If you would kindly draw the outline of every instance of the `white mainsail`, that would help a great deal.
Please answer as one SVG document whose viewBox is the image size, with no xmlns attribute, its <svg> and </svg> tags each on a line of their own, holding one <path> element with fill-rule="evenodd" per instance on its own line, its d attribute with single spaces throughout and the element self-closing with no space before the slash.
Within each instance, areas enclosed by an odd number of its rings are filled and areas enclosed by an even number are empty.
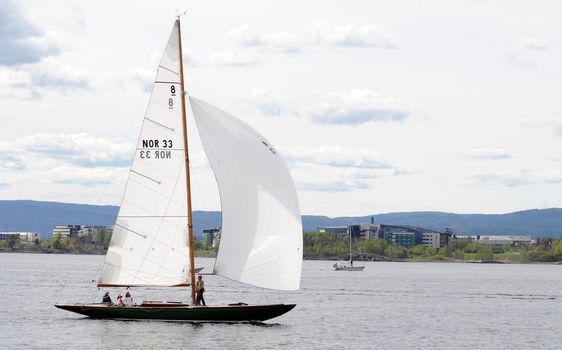
<svg viewBox="0 0 562 350">
<path fill-rule="evenodd" d="M 259 287 L 283 290 L 294 290 L 299 288 L 302 263 L 302 226 L 298 200 L 292 179 L 286 165 L 278 153 L 268 141 L 255 130 L 243 122 L 223 111 L 207 103 L 193 97 L 189 98 L 203 146 L 215 174 L 220 194 L 222 213 L 222 223 L 221 242 L 214 269 L 216 274 Z"/>
<path fill-rule="evenodd" d="M 186 199 L 187 193 L 181 110 L 182 96 L 180 82 L 180 65 L 178 32 L 180 23 L 176 21 L 159 66 L 151 96 L 145 115 L 137 147 L 110 245 L 98 284 L 102 286 L 167 286 L 184 285 L 189 283 L 189 250 L 187 236 L 187 216 Z"/>
</svg>

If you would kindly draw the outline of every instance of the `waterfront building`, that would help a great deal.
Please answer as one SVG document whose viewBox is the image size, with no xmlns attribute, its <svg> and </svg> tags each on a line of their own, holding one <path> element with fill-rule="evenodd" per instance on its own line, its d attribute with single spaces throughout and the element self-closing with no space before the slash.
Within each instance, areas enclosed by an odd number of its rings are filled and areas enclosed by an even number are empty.
<svg viewBox="0 0 562 350">
<path fill-rule="evenodd" d="M 62 237 L 74 237 L 78 236 L 78 232 L 80 231 L 81 227 L 80 225 L 56 225 L 52 232 L 53 237 L 54 236 L 58 235 Z"/>
<path fill-rule="evenodd" d="M 410 248 L 414 247 L 416 244 L 416 233 L 412 232 L 392 232 L 391 235 L 390 241 L 391 241 L 396 244 L 404 247 L 409 249 Z"/>
<path fill-rule="evenodd" d="M 422 235 L 422 244 L 429 247 L 438 248 L 451 247 L 452 243 L 452 233 L 448 232 L 442 233 L 444 232 L 423 232 Z"/>
<path fill-rule="evenodd" d="M 527 246 L 536 244 L 536 240 L 531 238 L 530 236 L 479 236 L 478 241 L 480 245 L 505 246 Z"/>
<path fill-rule="evenodd" d="M 436 248 L 440 248 L 440 244 L 441 242 L 440 237 L 440 233 L 436 232 L 428 232 L 422 234 L 422 244 L 425 246 Z"/>
<path fill-rule="evenodd" d="M 203 237 L 202 239 L 203 247 L 207 248 L 214 247 L 215 245 L 215 238 L 217 234 L 220 236 L 221 228 L 212 228 L 210 229 L 204 229 L 203 232 Z"/>
<path fill-rule="evenodd" d="M 40 233 L 28 232 L 0 232 L 0 240 L 7 240 L 5 241 L 14 240 L 30 242 L 34 242 L 37 239 L 41 240 L 41 235 Z"/>
<path fill-rule="evenodd" d="M 114 226 L 109 226 L 87 225 L 80 225 L 80 229 L 77 234 L 79 237 L 86 236 L 88 241 L 95 242 L 109 241 L 112 235 L 114 230 Z"/>
<path fill-rule="evenodd" d="M 447 229 L 446 232 L 440 232 L 433 230 L 410 226 L 397 225 L 377 224 L 372 223 L 370 224 L 350 225 L 348 229 L 354 237 L 368 240 L 378 238 L 393 242 L 408 248 L 421 244 L 438 248 L 448 247 L 452 242 L 451 238 L 453 234 L 452 229 Z"/>
<path fill-rule="evenodd" d="M 322 233 L 327 233 L 336 235 L 339 238 L 344 237 L 349 235 L 348 228 L 347 226 L 329 226 L 327 227 L 318 227 L 318 231 Z"/>
</svg>

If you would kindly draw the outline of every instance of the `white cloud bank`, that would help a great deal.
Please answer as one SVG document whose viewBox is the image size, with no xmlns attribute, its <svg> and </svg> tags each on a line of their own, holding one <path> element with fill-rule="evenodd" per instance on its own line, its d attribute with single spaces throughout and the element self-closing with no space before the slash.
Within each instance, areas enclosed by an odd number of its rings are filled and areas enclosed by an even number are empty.
<svg viewBox="0 0 562 350">
<path fill-rule="evenodd" d="M 90 89 L 89 77 L 86 72 L 64 64 L 58 57 L 61 53 L 61 47 L 57 41 L 28 21 L 23 14 L 19 3 L 8 0 L 0 2 L 0 99 L 10 99 L 29 100 L 41 97 L 48 91 L 53 90 L 66 93 Z"/>
<path fill-rule="evenodd" d="M 317 47 L 364 48 L 394 49 L 398 47 L 394 39 L 383 29 L 370 24 L 351 24 L 335 25 L 328 22 L 321 22 L 312 25 L 305 29 L 297 33 L 281 32 L 264 33 L 258 30 L 250 23 L 245 23 L 230 30 L 228 36 L 240 45 L 246 47 L 265 48 L 285 52 L 299 52 L 306 49 Z"/>
<path fill-rule="evenodd" d="M 547 42 L 541 38 L 537 37 L 526 36 L 522 36 L 519 42 L 519 46 L 526 49 L 537 50 L 548 50 L 549 46 Z"/>
<path fill-rule="evenodd" d="M 379 93 L 367 90 L 354 89 L 347 93 L 331 93 L 319 104 L 313 107 L 309 110 L 309 114 L 313 122 L 321 124 L 350 125 L 355 126 L 371 122 L 399 122 L 403 121 L 411 115 L 413 111 L 392 97 L 382 97 Z"/>
<path fill-rule="evenodd" d="M 392 97 L 383 97 L 379 93 L 368 90 L 354 89 L 348 92 L 333 92 L 321 98 L 307 100 L 306 105 L 296 106 L 282 102 L 274 98 L 263 89 L 256 89 L 251 92 L 249 100 L 260 112 L 268 116 L 276 117 L 281 116 L 303 116 L 318 124 L 359 126 L 367 123 L 378 122 L 402 122 L 415 116 L 425 117 L 416 107 L 408 106 Z"/>
<path fill-rule="evenodd" d="M 40 133 L 24 137 L 11 141 L 0 142 L 0 170 L 9 170 L 0 180 L 5 186 L 15 184 L 23 184 L 27 182 L 40 183 L 71 183 L 83 185 L 95 185 L 117 180 L 122 181 L 132 160 L 134 145 L 127 143 L 119 143 L 106 139 L 94 137 L 85 133 L 71 134 L 44 134 Z"/>
<path fill-rule="evenodd" d="M 510 159 L 514 156 L 502 149 L 494 148 L 479 148 L 477 149 L 473 149 L 466 152 L 465 157 L 472 159 L 489 160 L 499 160 Z"/>
<path fill-rule="evenodd" d="M 4 0 L 0 2 L 0 65 L 7 66 L 14 66 L 39 62 L 42 58 L 59 53 L 59 49 L 55 43 L 47 37 L 45 33 L 30 23 L 25 17 L 20 9 L 13 0 Z"/>
<path fill-rule="evenodd" d="M 562 171 L 558 169 L 530 170 L 526 169 L 519 169 L 515 170 L 511 169 L 498 173 L 492 173 L 480 174 L 473 177 L 471 183 L 477 186 L 496 186 L 515 187 L 531 185 L 548 184 L 558 184 L 562 183 Z"/>
<path fill-rule="evenodd" d="M 282 154 L 289 164 L 296 185 L 299 190 L 325 192 L 331 193 L 352 191 L 372 188 L 374 184 L 373 180 L 384 177 L 410 174 L 412 170 L 396 167 L 385 156 L 371 149 L 349 149 L 337 146 L 321 146 L 314 148 L 296 147 L 285 150 Z"/>
</svg>

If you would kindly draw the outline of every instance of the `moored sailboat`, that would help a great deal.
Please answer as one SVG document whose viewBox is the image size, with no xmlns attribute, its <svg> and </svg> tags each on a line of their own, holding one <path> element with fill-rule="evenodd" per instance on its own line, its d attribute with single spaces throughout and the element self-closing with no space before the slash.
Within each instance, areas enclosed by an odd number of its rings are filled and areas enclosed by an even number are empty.
<svg viewBox="0 0 562 350">
<path fill-rule="evenodd" d="M 352 239 L 352 235 L 351 228 L 348 228 L 349 234 L 349 252 L 350 256 L 349 265 L 347 264 L 342 264 L 334 263 L 333 267 L 335 271 L 360 271 L 364 270 L 365 266 L 361 266 L 353 265 L 353 258 Z"/>
<path fill-rule="evenodd" d="M 182 59 L 180 18 L 175 23 L 157 72 L 114 231 L 98 283 L 98 287 L 191 287 L 191 303 L 171 302 L 145 302 L 138 305 L 120 306 L 104 303 L 76 304 L 57 304 L 56 307 L 95 318 L 124 319 L 141 319 L 220 322 L 262 321 L 279 316 L 294 308 L 294 304 L 247 305 L 243 303 L 215 306 L 195 306 L 195 272 L 187 124 L 186 111 L 190 106 L 204 148 L 216 178 L 222 207 L 222 223 L 221 242 L 214 267 L 214 274 L 257 287 L 281 290 L 295 290 L 299 288 L 302 263 L 302 227 L 298 200 L 292 179 L 285 164 L 271 143 L 251 127 L 229 114 L 199 99 L 188 95 L 189 107 L 186 102 Z"/>
</svg>

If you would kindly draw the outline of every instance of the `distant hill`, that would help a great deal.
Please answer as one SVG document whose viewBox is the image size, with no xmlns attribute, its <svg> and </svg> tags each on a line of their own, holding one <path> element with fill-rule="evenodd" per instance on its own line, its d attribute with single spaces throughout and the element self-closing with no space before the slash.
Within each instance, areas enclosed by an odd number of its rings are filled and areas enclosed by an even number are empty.
<svg viewBox="0 0 562 350">
<path fill-rule="evenodd" d="M 325 226 L 341 226 L 362 223 L 369 223 L 372 216 L 375 223 L 415 226 L 442 231 L 446 228 L 452 228 L 455 234 L 490 235 L 523 235 L 539 237 L 549 236 L 554 237 L 562 236 L 562 209 L 558 208 L 549 209 L 535 209 L 503 214 L 459 214 L 440 212 L 407 212 L 380 214 L 370 216 L 354 217 L 343 217 L 331 218 L 323 216 L 303 216 L 303 223 L 305 231 L 314 230 L 318 227 Z"/>
<path fill-rule="evenodd" d="M 436 230 L 443 230 L 447 227 L 452 228 L 456 234 L 521 235 L 562 237 L 562 209 L 553 208 L 551 209 L 534 209 L 505 214 L 459 214 L 440 212 L 410 212 L 379 214 L 370 216 L 329 218 L 325 216 L 306 215 L 302 217 L 304 231 L 315 231 L 318 227 L 329 226 L 343 226 L 362 223 L 369 223 L 372 217 L 376 223 L 416 226 Z M 45 238 L 50 236 L 55 224 L 113 225 L 119 209 L 117 206 L 103 206 L 22 200 L 14 201 L 0 201 L 0 231 L 20 231 L 41 232 Z M 196 236 L 201 236 L 203 229 L 221 226 L 221 213 L 217 211 L 194 211 L 194 228 Z"/>
<path fill-rule="evenodd" d="M 5 231 L 18 231 L 39 232 L 45 237 L 50 237 L 54 226 L 57 225 L 74 224 L 79 225 L 114 225 L 119 209 L 119 206 L 103 206 L 40 201 L 22 200 L 0 200 L 0 232 Z M 220 226 L 221 218 L 221 213 L 216 211 L 194 211 L 194 229 L 197 236 L 202 235 L 202 230 L 208 228 L 216 227 Z"/>
</svg>

